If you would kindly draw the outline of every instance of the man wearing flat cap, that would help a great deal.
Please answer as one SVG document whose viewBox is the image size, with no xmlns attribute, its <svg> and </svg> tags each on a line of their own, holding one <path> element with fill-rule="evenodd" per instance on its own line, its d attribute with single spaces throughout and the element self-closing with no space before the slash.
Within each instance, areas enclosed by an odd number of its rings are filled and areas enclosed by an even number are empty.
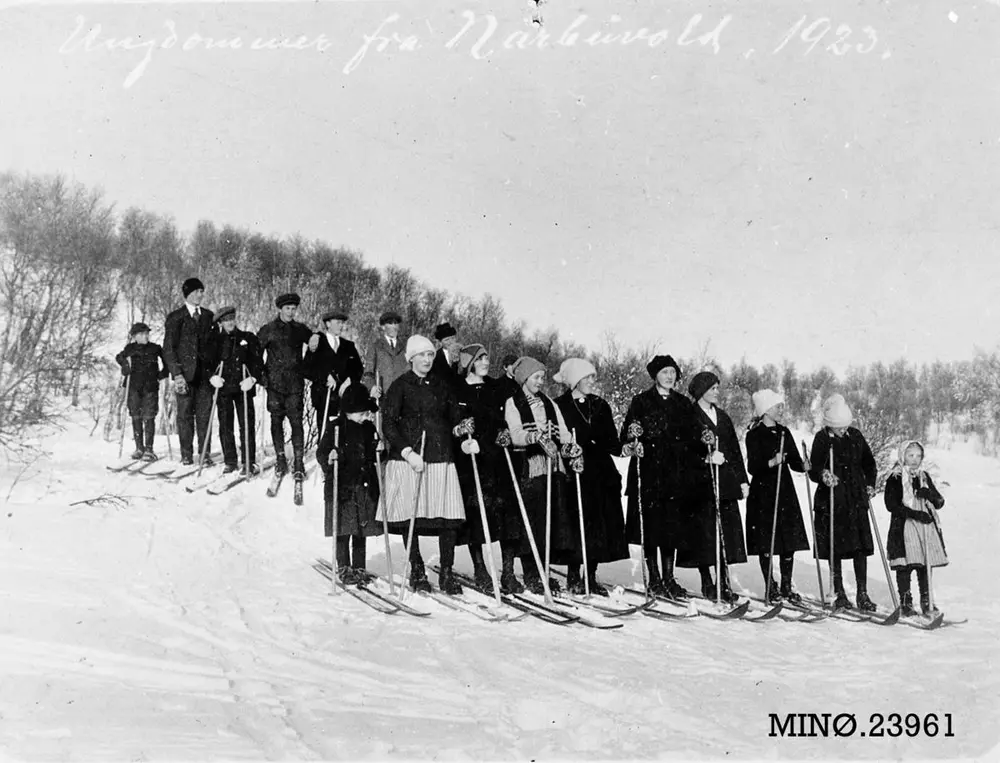
<svg viewBox="0 0 1000 763">
<path fill-rule="evenodd" d="M 206 447 L 212 403 L 212 388 L 207 381 L 212 371 L 209 361 L 211 335 L 214 319 L 212 311 L 202 307 L 205 286 L 198 278 L 189 278 L 181 285 L 185 304 L 168 315 L 165 322 L 163 356 L 169 373 L 173 380 L 177 404 L 177 428 L 183 465 L 192 465 L 194 461 L 194 436 L 197 428 L 199 453 L 206 452 L 205 466 L 213 464 L 209 456 L 210 444 Z"/>
<path fill-rule="evenodd" d="M 311 346 L 318 346 L 318 337 L 311 342 L 314 334 L 306 325 L 294 320 L 301 301 L 296 293 L 280 295 L 275 301 L 279 313 L 275 319 L 261 327 L 257 334 L 264 360 L 262 384 L 267 390 L 267 408 L 270 415 L 271 434 L 276 453 L 275 475 L 283 475 L 289 472 L 285 450 L 284 419 L 289 419 L 293 451 L 293 474 L 297 482 L 305 479 L 304 462 L 303 397 L 304 388 L 303 351 Z"/>
<path fill-rule="evenodd" d="M 368 349 L 364 364 L 363 384 L 371 390 L 371 396 L 377 399 L 387 390 L 395 380 L 411 368 L 405 356 L 406 338 L 399 335 L 402 318 L 398 312 L 389 309 L 380 316 L 379 323 L 381 332 Z"/>
<path fill-rule="evenodd" d="M 210 378 L 209 383 L 219 391 L 217 402 L 220 441 L 222 446 L 226 474 L 238 470 L 238 462 L 243 461 L 243 472 L 249 475 L 258 474 L 256 455 L 254 398 L 257 384 L 263 373 L 259 341 L 255 334 L 237 328 L 237 316 L 235 307 L 227 306 L 219 309 L 215 316 L 217 329 L 213 334 L 211 367 L 218 369 L 221 362 L 221 370 Z M 235 438 L 235 424 L 238 420 L 240 431 L 240 448 L 237 453 Z"/>
<path fill-rule="evenodd" d="M 459 382 L 459 375 L 457 366 L 461 344 L 457 336 L 457 331 L 447 321 L 436 327 L 434 336 L 439 346 L 430 373 L 438 376 L 453 386 Z"/>
<path fill-rule="evenodd" d="M 349 315 L 339 310 L 329 310 L 320 317 L 325 331 L 314 333 L 316 348 L 306 355 L 304 372 L 311 382 L 311 398 L 317 419 L 317 436 L 324 432 L 324 411 L 328 421 L 339 415 L 339 399 L 351 384 L 360 383 L 364 371 L 361 358 L 355 344 L 341 335 Z"/>
</svg>

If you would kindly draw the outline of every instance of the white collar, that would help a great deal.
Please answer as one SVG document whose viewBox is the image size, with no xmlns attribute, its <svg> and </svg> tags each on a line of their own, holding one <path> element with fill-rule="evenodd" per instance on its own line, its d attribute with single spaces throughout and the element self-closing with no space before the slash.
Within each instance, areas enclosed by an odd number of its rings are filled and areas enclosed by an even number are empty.
<svg viewBox="0 0 1000 763">
<path fill-rule="evenodd" d="M 185 300 L 185 305 L 188 310 L 189 314 L 193 317 L 195 317 L 197 313 L 201 309 L 200 306 L 195 306 Z"/>
</svg>

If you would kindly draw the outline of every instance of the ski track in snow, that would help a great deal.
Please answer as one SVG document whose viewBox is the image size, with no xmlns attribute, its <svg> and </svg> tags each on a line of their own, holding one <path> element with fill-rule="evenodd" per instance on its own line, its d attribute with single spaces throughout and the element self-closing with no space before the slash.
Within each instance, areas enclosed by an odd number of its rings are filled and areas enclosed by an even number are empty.
<svg viewBox="0 0 1000 763">
<path fill-rule="evenodd" d="M 106 472 L 116 447 L 88 439 L 83 425 L 50 444 L 54 455 L 12 493 L 0 541 L 0 751 L 22 760 L 136 760 L 400 758 L 470 759 L 608 759 L 835 756 L 845 758 L 980 757 L 997 744 L 998 676 L 998 614 L 988 592 L 999 522 L 995 510 L 1000 463 L 961 451 L 928 450 L 951 484 L 942 516 L 951 565 L 934 573 L 936 598 L 950 616 L 971 618 L 968 624 L 932 633 L 836 621 L 808 625 L 776 621 L 763 625 L 698 619 L 673 623 L 632 616 L 618 632 L 551 626 L 530 618 L 516 623 L 487 623 L 428 601 L 433 617 L 381 616 L 347 595 L 331 595 L 330 586 L 309 567 L 315 556 L 330 556 L 330 540 L 323 538 L 320 487 L 309 481 L 304 507 L 293 506 L 290 487 L 268 500 L 263 479 L 213 498 L 158 480 Z M 769 713 L 854 713 L 862 730 L 872 713 L 953 713 L 955 738 L 769 738 Z M 636 585 L 641 577 L 633 560 L 601 567 L 602 581 Z M 760 593 L 762 580 L 754 560 L 734 568 L 734 587 Z M 815 563 L 800 552 L 794 576 L 800 591 L 816 593 Z M 105 492 L 132 496 L 126 509 L 67 505 Z M 869 563 L 869 590 L 882 607 L 890 603 L 878 557 Z M 369 567 L 384 571 L 382 540 L 369 542 Z M 889 517 L 877 496 L 876 513 L 884 539 Z M 428 563 L 436 562 L 436 541 L 421 542 Z M 681 583 L 694 588 L 697 576 L 682 570 Z M 395 540 L 392 547 L 398 570 L 403 547 Z M 469 570 L 468 555 L 460 549 L 458 567 Z M 802 477 L 795 484 L 806 507 Z"/>
</svg>

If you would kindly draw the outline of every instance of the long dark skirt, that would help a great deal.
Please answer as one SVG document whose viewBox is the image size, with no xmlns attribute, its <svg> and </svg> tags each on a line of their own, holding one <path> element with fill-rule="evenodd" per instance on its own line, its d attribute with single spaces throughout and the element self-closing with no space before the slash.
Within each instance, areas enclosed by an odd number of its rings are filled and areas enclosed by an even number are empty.
<svg viewBox="0 0 1000 763">
<path fill-rule="evenodd" d="M 717 532 L 713 497 L 712 501 L 704 500 L 697 506 L 697 510 L 685 517 L 685 542 L 678 551 L 676 567 L 693 568 L 716 564 L 716 544 Z M 739 564 L 747 561 L 742 524 L 738 502 L 734 500 L 720 501 L 720 511 L 722 530 L 725 547 L 725 563 L 730 564 Z"/>
<path fill-rule="evenodd" d="M 579 529 L 573 513 L 573 506 L 569 499 L 569 485 L 566 474 L 553 472 L 552 477 L 551 544 L 550 563 L 559 565 L 578 564 L 583 560 L 579 550 Z M 546 523 L 546 475 L 522 480 L 521 491 L 534 538 L 543 564 L 545 559 Z M 526 534 L 521 540 L 519 555 L 531 556 L 531 547 Z"/>
<path fill-rule="evenodd" d="M 592 564 L 608 563 L 629 558 L 629 552 L 625 531 L 625 522 L 621 504 L 621 479 L 609 457 L 608 464 L 613 473 L 596 462 L 585 464 L 585 469 L 579 476 L 583 507 L 584 529 L 588 562 Z M 571 492 L 571 511 L 578 526 L 579 518 L 575 475 L 571 473 L 567 478 Z"/>
<path fill-rule="evenodd" d="M 519 541 L 523 534 L 523 523 L 508 468 L 502 459 L 476 456 L 484 504 L 491 541 Z M 457 545 L 485 543 L 480 507 L 470 458 L 462 454 L 457 458 L 456 467 L 465 509 L 466 521 L 458 537 Z"/>
</svg>

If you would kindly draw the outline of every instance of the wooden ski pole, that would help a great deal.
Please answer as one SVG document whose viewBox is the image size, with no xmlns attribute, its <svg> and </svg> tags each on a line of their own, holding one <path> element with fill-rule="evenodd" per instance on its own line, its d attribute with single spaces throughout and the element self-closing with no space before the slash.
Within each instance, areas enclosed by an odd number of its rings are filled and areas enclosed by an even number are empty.
<svg viewBox="0 0 1000 763">
<path fill-rule="evenodd" d="M 244 457 L 244 467 L 248 480 L 252 477 L 250 453 L 250 437 L 254 436 L 253 432 L 248 430 L 249 425 L 248 408 L 248 391 L 242 388 L 243 406 L 243 420 L 241 428 L 241 438 L 243 443 Z M 247 378 L 247 369 L 245 363 L 242 366 L 242 376 L 244 382 Z"/>
<path fill-rule="evenodd" d="M 779 506 L 780 491 L 783 473 L 784 457 L 784 431 L 782 429 L 779 448 L 779 454 L 778 473 L 774 506 L 774 511 L 772 521 L 772 528 L 768 561 L 768 572 L 767 576 L 765 597 L 770 603 L 770 593 L 773 570 L 773 559 L 776 535 L 777 521 Z"/>
<path fill-rule="evenodd" d="M 391 556 L 387 511 L 384 498 L 384 489 L 381 458 L 381 452 L 377 445 L 375 454 L 376 458 L 376 477 L 379 488 L 379 507 L 382 513 L 383 533 L 385 549 L 386 567 L 390 590 L 390 595 L 395 595 L 393 576 L 393 566 Z M 380 444 L 384 442 L 382 438 L 381 415 L 380 410 L 376 410 L 376 429 Z M 379 374 L 376 370 L 376 386 L 379 386 Z"/>
<path fill-rule="evenodd" d="M 899 602 L 893 585 L 891 572 L 886 555 L 882 540 L 880 534 L 874 509 L 870 496 L 868 496 L 867 500 L 870 517 L 873 526 L 873 530 L 877 543 L 884 570 L 889 591 L 893 604 L 894 612 L 899 611 Z"/>
<path fill-rule="evenodd" d="M 420 496 L 422 484 L 423 470 L 417 473 L 417 482 L 413 505 L 413 509 L 408 530 L 408 541 L 406 545 L 406 561 L 404 567 L 404 575 L 401 583 L 400 596 L 400 600 L 403 597 L 411 570 L 411 564 L 412 544 L 414 541 L 414 531 L 416 518 L 419 508 Z M 420 455 L 423 456 L 426 438 L 426 429 L 422 433 L 420 447 Z"/>
<path fill-rule="evenodd" d="M 642 505 L 642 491 L 641 458 L 637 454 L 635 457 L 637 484 L 636 489 L 637 511 L 639 520 L 641 571 L 643 586 L 647 599 L 651 598 L 650 586 L 648 577 L 645 541 L 645 526 Z M 639 438 L 637 434 L 632 440 L 637 447 L 639 443 Z"/>
<path fill-rule="evenodd" d="M 536 566 L 539 571 L 543 570 L 543 565 L 531 527 L 530 523 L 508 448 L 504 447 L 505 456 L 513 484 L 516 498 L 518 503 L 525 529 Z M 553 603 L 547 576 L 542 576 L 542 582 L 545 602 L 549 604 Z"/>
<path fill-rule="evenodd" d="M 813 548 L 817 550 L 815 519 L 812 492 L 808 474 L 804 474 L 807 489 L 806 492 L 810 516 L 810 529 L 812 530 L 813 542 Z M 820 600 L 825 606 L 826 602 L 822 580 L 820 562 L 818 554 L 814 555 Z M 805 461 L 809 463 L 809 452 L 804 439 L 802 445 Z"/>
<path fill-rule="evenodd" d="M 215 388 L 213 395 L 213 400 L 209 418 L 207 424 L 205 437 L 199 459 L 199 467 L 196 477 L 200 478 L 204 465 L 204 461 L 207 454 L 212 432 L 212 426 L 217 406 L 217 400 L 219 392 L 219 388 Z M 216 371 L 216 375 L 220 374 L 224 364 L 221 361 Z"/>
<path fill-rule="evenodd" d="M 120 415 L 121 429 L 119 443 L 119 449 L 118 456 L 121 460 L 123 453 L 123 447 L 125 431 L 125 421 L 129 418 L 128 413 L 128 399 L 130 387 L 131 373 L 131 361 L 130 363 L 130 372 L 125 378 L 125 391 L 122 409 L 123 414 Z"/>
<path fill-rule="evenodd" d="M 721 580 L 724 568 L 728 577 L 728 566 L 725 553 L 723 528 L 721 519 L 720 496 L 720 487 L 719 466 L 711 463 L 715 501 L 717 556 L 717 564 L 716 568 L 717 578 L 716 586 L 717 598 L 717 603 L 721 602 Z M 718 453 L 718 441 L 716 437 L 713 443 L 713 451 Z"/>
<path fill-rule="evenodd" d="M 474 481 L 478 500 L 486 550 L 486 554 L 491 578 L 493 583 L 494 595 L 497 606 L 501 606 L 500 587 L 496 572 L 495 559 L 493 555 L 492 542 L 485 505 L 476 454 L 472 453 L 470 456 L 472 461 Z M 467 439 L 472 440 L 472 434 L 468 433 Z"/>
<path fill-rule="evenodd" d="M 580 529 L 581 546 L 584 571 L 585 594 L 588 599 L 590 597 L 589 574 L 589 570 L 584 518 L 582 502 L 582 493 L 580 473 L 574 470 L 578 505 Z M 577 443 L 576 432 L 574 428 L 572 431 L 572 441 L 574 445 Z"/>
<path fill-rule="evenodd" d="M 831 434 L 829 444 L 829 469 L 831 476 L 831 484 L 829 487 L 829 510 L 830 514 L 829 523 L 829 563 L 831 596 L 836 599 L 834 579 L 834 520 L 835 490 L 834 479 L 835 481 L 834 466 L 833 441 Z"/>
<path fill-rule="evenodd" d="M 552 516 L 552 460 L 551 456 L 546 455 L 547 472 L 546 473 L 546 496 L 545 537 L 545 559 L 544 573 L 547 579 L 550 571 Z"/>
<path fill-rule="evenodd" d="M 339 569 L 337 561 L 337 552 L 339 517 L 339 462 L 340 458 L 339 447 L 339 426 L 335 425 L 334 434 L 334 447 L 337 457 L 333 465 L 332 526 L 332 562 L 331 569 L 333 570 L 332 585 L 334 591 L 339 594 L 339 588 L 337 584 L 339 576 Z"/>
<path fill-rule="evenodd" d="M 164 379 L 163 392 L 163 421 L 165 437 L 167 444 L 168 458 L 171 462 L 173 459 L 173 453 L 171 437 L 170 418 L 168 414 L 169 386 L 169 377 Z"/>
</svg>

